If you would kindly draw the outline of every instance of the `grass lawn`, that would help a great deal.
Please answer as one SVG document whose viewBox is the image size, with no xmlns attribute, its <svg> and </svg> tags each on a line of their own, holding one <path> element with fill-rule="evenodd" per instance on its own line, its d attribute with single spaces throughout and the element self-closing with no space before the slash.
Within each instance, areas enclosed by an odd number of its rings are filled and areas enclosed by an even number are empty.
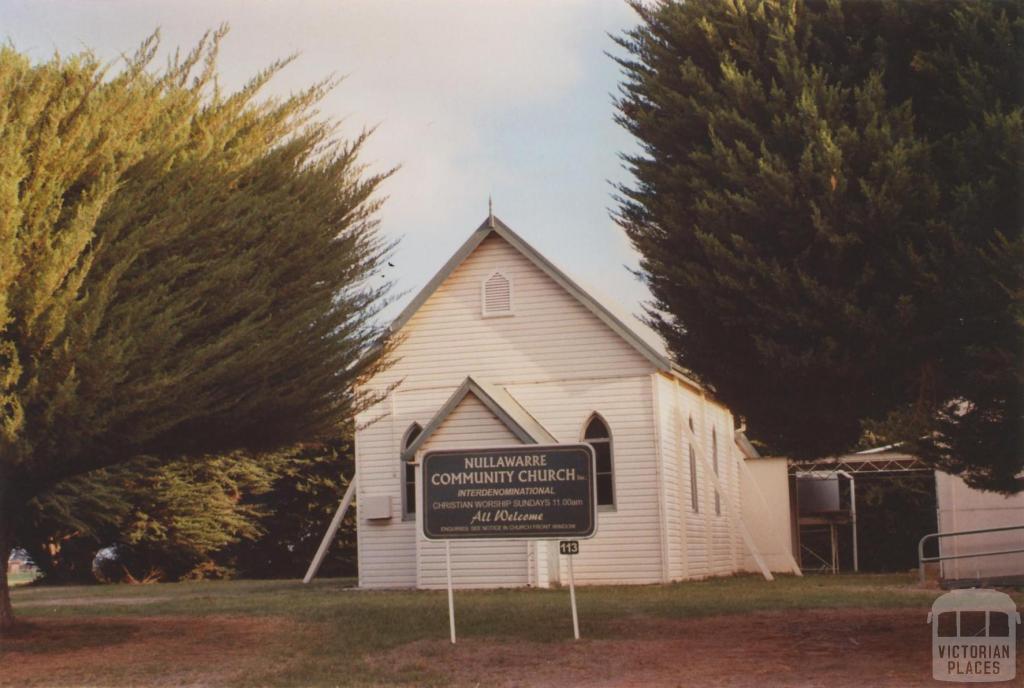
<svg viewBox="0 0 1024 688">
<path fill-rule="evenodd" d="M 17 677 L 0 670 L 0 684 L 41 685 L 201 684 L 206 685 L 368 685 L 383 683 L 444 685 L 454 680 L 448 671 L 461 655 L 449 655 L 446 592 L 418 591 L 369 592 L 353 589 L 354 580 L 334 579 L 304 585 L 296 581 L 243 581 L 75 587 L 20 587 L 12 592 L 16 614 L 26 625 L 19 635 L 0 646 L 0 667 L 39 662 L 39 672 L 22 671 Z M 571 652 L 585 642 L 598 653 L 605 643 L 692 637 L 689 625 L 711 616 L 743 636 L 744 618 L 731 615 L 765 612 L 760 618 L 770 630 L 791 616 L 812 619 L 799 610 L 832 610 L 822 619 L 859 619 L 871 626 L 857 610 L 898 610 L 928 638 L 923 613 L 940 591 L 918 588 L 912 575 L 842 575 L 799 578 L 783 576 L 771 584 L 754 575 L 659 586 L 585 587 L 577 590 L 583 641 L 573 645 L 568 590 L 457 591 L 455 598 L 460 653 L 466 647 L 495 653 L 493 661 L 513 668 L 525 661 L 501 654 L 498 648 L 515 647 L 525 652 Z"/>
<path fill-rule="evenodd" d="M 21 571 L 13 574 L 9 574 L 9 584 L 12 586 L 24 585 L 30 583 L 35 579 L 37 574 L 34 572 Z"/>
</svg>

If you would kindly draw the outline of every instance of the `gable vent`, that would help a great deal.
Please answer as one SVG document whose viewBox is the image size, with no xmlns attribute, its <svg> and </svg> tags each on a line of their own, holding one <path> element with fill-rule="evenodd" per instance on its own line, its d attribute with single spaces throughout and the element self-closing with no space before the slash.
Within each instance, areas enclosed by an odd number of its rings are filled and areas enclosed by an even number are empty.
<svg viewBox="0 0 1024 688">
<path fill-rule="evenodd" d="M 499 272 L 495 272 L 485 280 L 482 286 L 482 313 L 483 317 L 507 315 L 512 315 L 512 285 L 510 279 Z"/>
</svg>

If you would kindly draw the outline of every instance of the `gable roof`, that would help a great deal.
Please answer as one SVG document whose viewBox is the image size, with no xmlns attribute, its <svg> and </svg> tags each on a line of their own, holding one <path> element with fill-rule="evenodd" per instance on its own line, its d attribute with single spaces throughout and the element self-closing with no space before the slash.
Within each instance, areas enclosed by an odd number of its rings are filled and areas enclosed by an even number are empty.
<svg viewBox="0 0 1024 688">
<path fill-rule="evenodd" d="M 458 407 L 468 394 L 472 394 L 478 399 L 524 444 L 556 444 L 557 440 L 517 401 L 502 387 L 476 381 L 471 377 L 467 377 L 424 428 L 401 456 L 402 461 L 410 461 L 415 457 L 416 453 L 439 428 L 451 413 Z"/>
<path fill-rule="evenodd" d="M 686 375 L 685 371 L 670 360 L 663 346 L 659 347 L 650 340 L 659 338 L 655 335 L 641 336 L 635 329 L 628 326 L 607 307 L 585 291 L 565 273 L 553 264 L 500 220 L 492 215 L 477 228 L 440 270 L 402 311 L 387 329 L 389 334 L 397 333 L 440 286 L 485 239 L 493 234 L 502 238 L 572 296 L 588 310 L 642 355 L 659 371 L 675 375 L 697 388 L 702 388 Z"/>
</svg>

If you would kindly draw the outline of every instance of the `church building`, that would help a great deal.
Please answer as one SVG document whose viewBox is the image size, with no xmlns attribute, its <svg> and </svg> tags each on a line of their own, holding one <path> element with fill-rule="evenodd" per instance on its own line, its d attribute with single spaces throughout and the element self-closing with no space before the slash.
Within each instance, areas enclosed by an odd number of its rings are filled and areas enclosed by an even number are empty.
<svg viewBox="0 0 1024 688">
<path fill-rule="evenodd" d="M 420 459 L 426 450 L 501 447 L 520 444 L 589 443 L 595 450 L 598 506 L 596 536 L 583 542 L 573 567 L 578 584 L 645 584 L 760 570 L 793 568 L 785 460 L 761 459 L 741 434 L 730 410 L 671 361 L 659 338 L 636 318 L 616 316 L 498 219 L 490 215 L 392 323 L 395 363 L 366 383 L 368 389 L 386 396 L 357 417 L 356 452 L 359 585 L 365 588 L 440 588 L 446 586 L 445 543 L 424 539 L 421 523 Z M 549 586 L 567 581 L 566 563 L 553 540 L 452 541 L 452 570 L 455 587 Z"/>
</svg>

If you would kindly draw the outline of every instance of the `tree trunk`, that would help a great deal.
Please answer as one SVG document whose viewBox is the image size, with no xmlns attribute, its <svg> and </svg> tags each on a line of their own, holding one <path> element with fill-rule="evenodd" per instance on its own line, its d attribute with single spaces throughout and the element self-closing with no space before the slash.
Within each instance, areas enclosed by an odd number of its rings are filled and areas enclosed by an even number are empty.
<svg viewBox="0 0 1024 688">
<path fill-rule="evenodd" d="M 12 630 L 15 622 L 10 596 L 8 581 L 8 568 L 9 560 L 13 547 L 13 539 L 10 529 L 10 525 L 2 515 L 0 515 L 0 636 Z"/>
</svg>

